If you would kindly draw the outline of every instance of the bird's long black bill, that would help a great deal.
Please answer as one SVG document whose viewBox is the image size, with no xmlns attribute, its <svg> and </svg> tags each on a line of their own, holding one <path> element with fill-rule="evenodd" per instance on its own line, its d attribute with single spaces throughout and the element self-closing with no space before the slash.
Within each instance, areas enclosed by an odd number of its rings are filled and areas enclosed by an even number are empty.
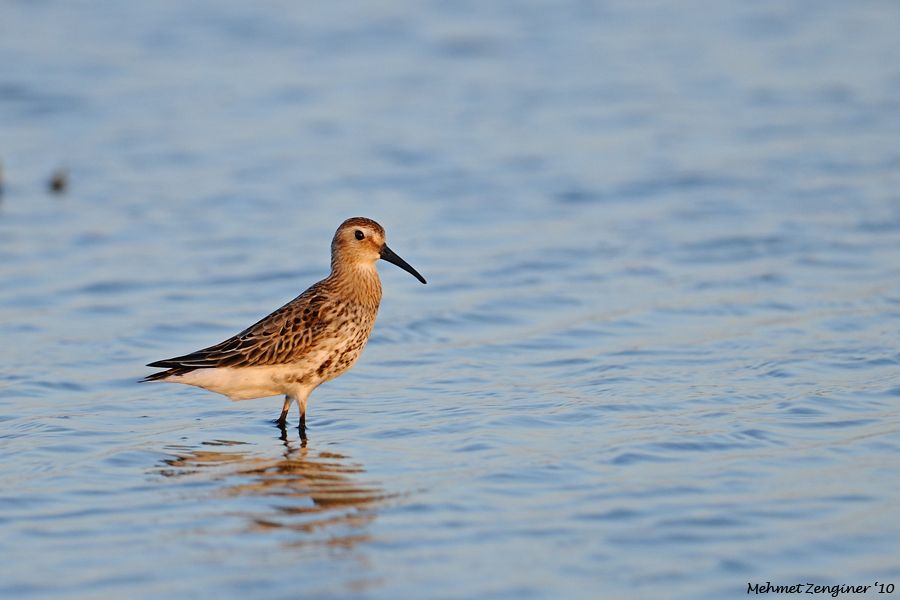
<svg viewBox="0 0 900 600">
<path fill-rule="evenodd" d="M 386 245 L 384 245 L 380 253 L 381 258 L 401 268 L 416 277 L 421 283 L 426 284 L 426 280 L 411 266 L 394 252 Z"/>
</svg>

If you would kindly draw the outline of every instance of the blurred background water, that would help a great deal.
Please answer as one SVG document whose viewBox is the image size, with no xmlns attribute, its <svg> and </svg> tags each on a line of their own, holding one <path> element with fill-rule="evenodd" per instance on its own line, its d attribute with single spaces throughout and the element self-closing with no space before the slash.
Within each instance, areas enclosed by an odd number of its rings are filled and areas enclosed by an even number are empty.
<svg viewBox="0 0 900 600">
<path fill-rule="evenodd" d="M 900 5 L 894 2 L 473 2 L 108 2 L 0 2 L 0 340 L 0 595 L 18 598 L 289 598 L 719 598 L 745 596 L 748 581 L 868 584 L 900 580 L 900 410 L 900 34 Z M 198 389 L 137 383 L 147 362 L 217 343 L 291 298 L 327 273 L 329 238 L 342 219 L 356 214 L 376 218 L 387 228 L 390 245 L 430 280 L 426 287 L 392 265 L 380 266 L 386 295 L 371 343 L 354 370 L 312 395 L 308 444 L 273 427 L 280 399 L 234 403 Z M 47 176 L 65 167 L 71 185 L 64 195 L 47 193 Z"/>
</svg>

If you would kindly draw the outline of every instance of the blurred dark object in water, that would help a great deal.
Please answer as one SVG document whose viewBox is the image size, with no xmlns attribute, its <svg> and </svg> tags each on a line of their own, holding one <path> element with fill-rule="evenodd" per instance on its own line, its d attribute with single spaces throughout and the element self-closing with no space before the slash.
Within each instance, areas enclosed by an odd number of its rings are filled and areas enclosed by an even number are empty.
<svg viewBox="0 0 900 600">
<path fill-rule="evenodd" d="M 68 174 L 66 170 L 62 168 L 59 168 L 54 171 L 48 183 L 48 187 L 51 192 L 57 194 L 61 194 L 65 192 L 68 186 Z"/>
</svg>

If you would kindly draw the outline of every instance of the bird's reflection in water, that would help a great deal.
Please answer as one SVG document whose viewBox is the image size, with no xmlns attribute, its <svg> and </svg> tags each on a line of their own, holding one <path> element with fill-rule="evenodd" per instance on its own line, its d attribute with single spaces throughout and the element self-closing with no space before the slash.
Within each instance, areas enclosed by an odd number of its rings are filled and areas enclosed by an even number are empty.
<svg viewBox="0 0 900 600">
<path fill-rule="evenodd" d="M 256 510 L 244 511 L 245 503 L 238 512 L 249 520 L 251 532 L 275 531 L 298 534 L 289 536 L 285 541 L 289 545 L 319 545 L 349 548 L 369 538 L 364 527 L 375 518 L 377 507 L 389 498 L 381 488 L 362 479 L 363 469 L 340 453 L 309 450 L 305 441 L 293 443 L 282 436 L 284 447 L 281 457 L 264 457 L 241 449 L 248 445 L 241 442 L 218 440 L 204 443 L 202 448 L 174 447 L 175 457 L 163 461 L 164 465 L 160 472 L 165 477 L 201 478 L 223 483 L 219 495 L 230 497 L 257 497 L 265 499 Z"/>
</svg>

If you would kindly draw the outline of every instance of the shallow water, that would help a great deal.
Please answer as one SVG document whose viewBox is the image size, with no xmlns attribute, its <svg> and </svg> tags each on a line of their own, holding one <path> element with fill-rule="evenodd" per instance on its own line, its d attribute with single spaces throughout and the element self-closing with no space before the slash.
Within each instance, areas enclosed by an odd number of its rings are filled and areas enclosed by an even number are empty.
<svg viewBox="0 0 900 600">
<path fill-rule="evenodd" d="M 900 584 L 900 467 L 900 143 L 900 7 L 891 2 L 709 3 L 342 3 L 338 6 L 223 2 L 92 3 L 6 2 L 0 9 L 0 147 L 5 183 L 0 209 L 0 595 L 15 597 L 704 598 L 745 597 L 748 581 Z M 355 369 L 312 395 L 307 445 L 273 427 L 280 399 L 235 403 L 189 387 L 138 384 L 145 363 L 218 342 L 283 303 L 327 272 L 329 239 L 340 220 L 360 213 L 385 224 L 392 247 L 430 280 L 426 287 L 392 265 L 381 265 L 385 296 L 371 343 Z M 70 170 L 70 190 L 57 197 L 45 192 L 45 178 L 58 165 Z"/>
</svg>

